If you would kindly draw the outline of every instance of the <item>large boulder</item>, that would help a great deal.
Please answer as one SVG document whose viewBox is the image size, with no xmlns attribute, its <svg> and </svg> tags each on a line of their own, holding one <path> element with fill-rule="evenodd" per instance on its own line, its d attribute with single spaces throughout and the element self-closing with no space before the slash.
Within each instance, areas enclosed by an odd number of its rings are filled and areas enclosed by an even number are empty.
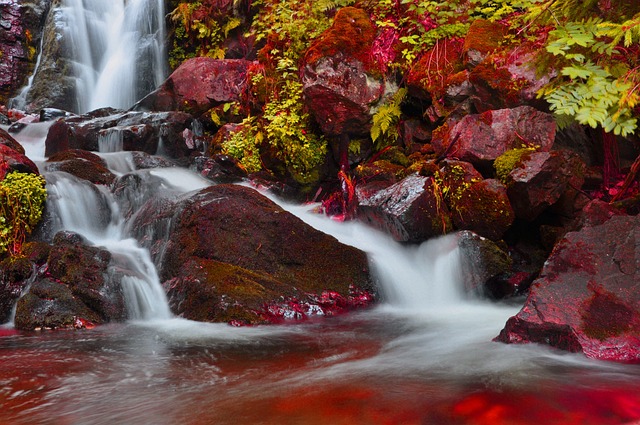
<svg viewBox="0 0 640 425">
<path fill-rule="evenodd" d="M 310 47 L 305 56 L 305 65 L 302 71 L 303 92 L 307 106 L 314 116 L 324 134 L 328 136 L 355 135 L 368 134 L 375 105 L 382 100 L 388 85 L 371 62 L 370 50 L 375 37 L 375 28 L 368 15 L 364 10 L 351 7 L 339 9 L 334 19 L 333 25 L 320 36 Z"/>
<path fill-rule="evenodd" d="M 340 244 L 337 240 L 312 228 L 252 189 L 240 186 L 222 184 L 204 189 L 177 201 L 156 198 L 149 201 L 136 216 L 132 227 L 143 244 L 149 247 L 168 295 L 173 312 L 186 318 L 201 321 L 243 323 L 264 323 L 289 317 L 296 318 L 319 314 L 331 314 L 372 302 L 376 293 L 369 274 L 366 255 L 357 249 Z M 306 313 L 298 316 L 301 307 Z"/>
<path fill-rule="evenodd" d="M 205 57 L 197 57 L 185 61 L 177 68 L 159 88 L 146 96 L 133 107 L 138 110 L 163 111 L 173 111 L 177 110 L 189 112 L 197 116 L 205 112 L 214 106 L 225 103 L 239 101 L 248 84 L 247 71 L 253 62 L 240 59 L 226 59 L 222 60 Z"/>
<path fill-rule="evenodd" d="M 640 363 L 640 224 L 640 216 L 614 216 L 602 224 L 586 227 L 579 231 L 568 233 L 555 247 L 545 265 L 539 278 L 533 283 L 523 309 L 508 321 L 496 340 L 508 343 L 542 343 L 573 352 L 582 352 L 590 358 Z"/>
<path fill-rule="evenodd" d="M 420 242 L 430 238 L 448 233 L 452 230 L 451 215 L 442 197 L 441 190 L 433 177 L 426 177 L 415 173 L 392 185 L 369 196 L 359 200 L 358 215 L 361 220 L 391 235 L 394 239 L 404 242 Z"/>
<path fill-rule="evenodd" d="M 524 106 L 511 109 L 492 110 L 479 114 L 467 115 L 457 122 L 450 122 L 442 129 L 434 134 L 432 144 L 438 156 L 455 158 L 472 163 L 477 168 L 482 171 L 490 169 L 494 160 L 508 150 L 529 146 L 535 146 L 541 151 L 549 151 L 553 144 L 556 132 L 556 125 L 553 116 L 528 106 Z"/>
<path fill-rule="evenodd" d="M 69 111 L 79 111 L 80 107 L 77 94 L 77 80 L 74 75 L 74 65 L 70 58 L 70 48 L 65 41 L 64 27 L 60 24 L 63 20 L 60 2 L 55 2 L 51 7 L 47 15 L 42 32 L 42 39 L 39 65 L 35 72 L 30 89 L 21 100 L 24 104 L 19 106 L 29 111 L 37 111 L 46 107 L 51 107 Z"/>
</svg>

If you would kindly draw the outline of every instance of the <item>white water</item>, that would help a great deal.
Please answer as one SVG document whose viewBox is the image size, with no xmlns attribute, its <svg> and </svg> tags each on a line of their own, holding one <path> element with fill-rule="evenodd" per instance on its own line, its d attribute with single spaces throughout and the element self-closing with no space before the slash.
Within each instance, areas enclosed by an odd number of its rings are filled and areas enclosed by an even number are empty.
<svg viewBox="0 0 640 425">
<path fill-rule="evenodd" d="M 161 285 L 154 265 L 147 250 L 140 247 L 136 240 L 125 235 L 125 223 L 117 203 L 110 192 L 102 187 L 78 179 L 65 173 L 55 172 L 46 174 L 48 195 L 47 206 L 54 217 L 54 231 L 67 230 L 83 235 L 94 245 L 107 248 L 118 260 L 118 269 L 127 273 L 122 282 L 129 318 L 146 320 L 155 319 L 166 319 L 171 317 L 165 293 Z"/>
<path fill-rule="evenodd" d="M 85 112 L 102 107 L 129 108 L 146 93 L 140 92 L 139 81 L 152 77 L 153 89 L 163 81 L 167 74 L 166 55 L 164 45 L 165 36 L 164 23 L 164 0 L 62 0 L 60 24 L 63 29 L 63 36 L 73 54 L 74 67 L 77 78 L 78 103 L 80 112 Z"/>
</svg>

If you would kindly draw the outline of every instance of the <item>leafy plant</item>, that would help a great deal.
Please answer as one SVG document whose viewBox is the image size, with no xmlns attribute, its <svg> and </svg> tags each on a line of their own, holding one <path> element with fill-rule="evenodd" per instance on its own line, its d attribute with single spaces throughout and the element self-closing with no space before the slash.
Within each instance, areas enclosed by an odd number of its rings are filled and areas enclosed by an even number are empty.
<svg viewBox="0 0 640 425">
<path fill-rule="evenodd" d="M 640 39 L 640 14 L 633 20 L 628 20 L 625 25 L 604 22 L 599 18 L 591 18 L 585 21 L 565 23 L 549 33 L 549 42 L 545 50 L 559 58 L 560 76 L 538 94 L 547 100 L 560 125 L 565 125 L 574 121 L 595 128 L 600 126 L 607 132 L 612 132 L 617 135 L 627 136 L 635 132 L 637 125 L 634 109 L 640 101 L 638 90 L 640 83 L 640 76 L 634 58 L 638 59 L 638 51 L 628 52 L 634 63 L 620 57 L 620 53 Z"/>
<path fill-rule="evenodd" d="M 397 128 L 401 115 L 401 105 L 407 95 L 407 88 L 401 88 L 382 105 L 379 108 L 373 116 L 371 131 L 371 137 L 377 150 L 379 150 L 394 143 L 397 139 L 399 134 Z"/>
<path fill-rule="evenodd" d="M 46 199 L 45 179 L 39 175 L 16 172 L 11 172 L 0 184 L 0 255 L 7 253 L 15 256 L 20 254 L 22 245 L 28 236 L 41 219 Z"/>
<path fill-rule="evenodd" d="M 174 33 L 174 40 L 173 47 L 170 53 L 170 67 L 175 68 L 186 59 L 198 56 L 203 56 L 221 59 L 225 57 L 225 50 L 221 45 L 231 31 L 239 27 L 243 23 L 240 19 L 229 14 L 219 12 L 215 3 L 209 1 L 182 2 L 168 15 L 176 26 Z"/>
</svg>

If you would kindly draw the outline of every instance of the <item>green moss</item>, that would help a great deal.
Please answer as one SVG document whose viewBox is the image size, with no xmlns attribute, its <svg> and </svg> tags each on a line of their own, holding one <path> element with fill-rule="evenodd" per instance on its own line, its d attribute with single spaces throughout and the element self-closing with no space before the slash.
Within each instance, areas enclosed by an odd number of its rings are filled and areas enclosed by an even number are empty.
<svg viewBox="0 0 640 425">
<path fill-rule="evenodd" d="M 11 255 L 21 255 L 22 244 L 40 220 L 44 209 L 46 198 L 45 180 L 41 176 L 27 173 L 11 172 L 0 184 L 0 255 L 7 253 Z"/>
<path fill-rule="evenodd" d="M 536 147 L 524 147 L 506 151 L 494 161 L 494 169 L 495 169 L 497 178 L 504 184 L 508 184 L 508 177 L 511 172 L 523 158 L 526 155 L 536 151 Z"/>
</svg>

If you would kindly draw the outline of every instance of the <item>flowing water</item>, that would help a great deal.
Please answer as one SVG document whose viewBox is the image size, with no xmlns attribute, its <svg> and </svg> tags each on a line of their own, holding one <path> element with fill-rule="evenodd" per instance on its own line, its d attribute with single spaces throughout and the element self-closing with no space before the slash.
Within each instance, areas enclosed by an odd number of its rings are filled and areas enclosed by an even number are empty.
<svg viewBox="0 0 640 425">
<path fill-rule="evenodd" d="M 65 52 L 69 52 L 73 73 L 76 78 L 77 112 L 82 113 L 104 107 L 127 109 L 142 97 L 157 87 L 166 78 L 168 70 L 165 45 L 165 0 L 62 0 L 53 6 L 59 35 L 65 42 Z M 33 81 L 33 76 L 12 103 L 14 107 L 23 108 Z M 35 74 L 40 63 L 38 56 Z"/>
<path fill-rule="evenodd" d="M 222 324 L 197 323 L 169 316 L 163 295 L 152 290 L 160 287 L 148 254 L 127 236 L 126 221 L 112 195 L 62 173 L 46 173 L 51 205 L 61 228 L 75 229 L 97 245 L 105 246 L 139 266 L 135 275 L 144 277 L 142 287 L 151 289 L 152 295 L 131 294 L 127 299 L 137 320 L 84 331 L 19 333 L 6 326 L 0 332 L 0 423 L 33 424 L 369 424 L 630 424 L 640 421 L 640 367 L 592 361 L 576 354 L 562 353 L 539 345 L 513 346 L 490 342 L 519 306 L 502 305 L 466 297 L 461 290 L 459 253 L 453 237 L 446 237 L 410 247 L 395 243 L 390 238 L 357 223 L 339 223 L 310 212 L 311 206 L 282 206 L 311 225 L 369 253 L 370 262 L 380 280 L 385 300 L 377 309 L 290 325 L 237 328 Z M 161 181 L 161 190 L 176 194 L 202 188 L 209 184 L 188 170 L 178 168 L 132 171 L 128 153 L 103 153 L 117 173 L 138 173 L 144 181 Z M 101 219 L 85 211 L 106 211 Z"/>
<path fill-rule="evenodd" d="M 130 273 L 124 283 L 131 322 L 78 331 L 16 333 L 8 324 L 0 329 L 0 424 L 90 425 L 205 424 L 478 424 L 640 424 L 640 366 L 591 361 L 578 354 L 563 353 L 538 345 L 514 346 L 491 342 L 509 317 L 518 311 L 519 305 L 502 305 L 466 297 L 460 286 L 462 268 L 454 238 L 446 237 L 411 247 L 397 244 L 388 237 L 356 223 L 338 223 L 310 212 L 308 206 L 283 206 L 313 226 L 367 252 L 385 299 L 376 309 L 289 325 L 237 328 L 222 324 L 195 323 L 171 316 L 149 253 L 130 237 L 122 206 L 108 190 L 90 185 L 61 172 L 46 172 L 50 197 L 48 209 L 55 216 L 56 227 L 82 233 L 92 243 L 110 249 Z M 66 11 L 68 31 L 82 33 L 85 41 L 77 47 L 79 69 L 86 69 L 79 84 L 86 89 L 86 110 L 101 105 L 116 106 L 133 102 L 117 90 L 130 83 L 106 82 L 113 77 L 131 76 L 131 38 L 140 39 L 121 28 L 153 28 L 162 2 L 61 0 Z M 119 135 L 106 133 L 101 143 L 102 156 L 118 176 L 133 172 L 160 193 L 180 194 L 210 184 L 184 169 L 135 170 L 130 155 L 121 151 Z M 44 169 L 43 139 L 49 124 L 30 124 L 17 136 L 29 155 Z M 145 193 L 130 195 L 130 205 L 140 205 Z M 154 45 L 153 37 L 141 37 Z"/>
</svg>

